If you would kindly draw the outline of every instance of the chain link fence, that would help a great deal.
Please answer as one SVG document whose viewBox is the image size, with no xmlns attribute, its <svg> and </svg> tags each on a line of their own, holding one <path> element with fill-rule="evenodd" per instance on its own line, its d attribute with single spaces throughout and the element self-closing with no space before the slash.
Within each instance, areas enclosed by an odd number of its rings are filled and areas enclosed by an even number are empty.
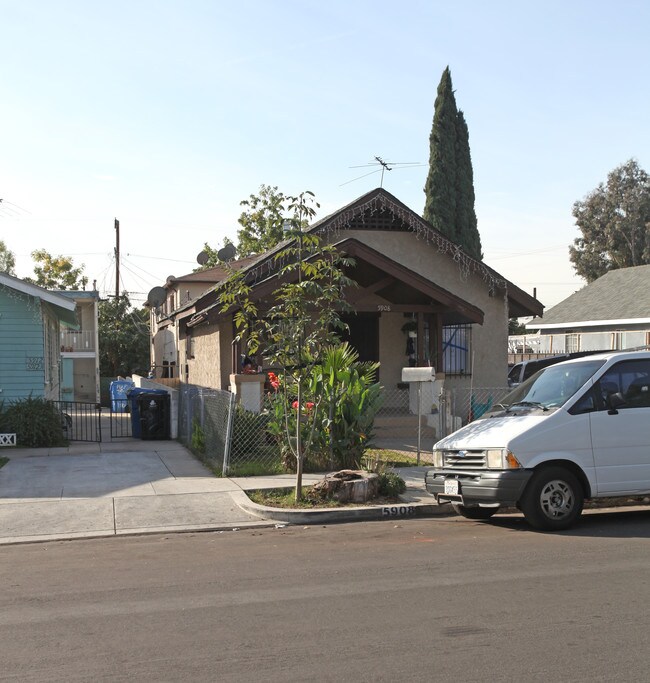
<svg viewBox="0 0 650 683">
<path fill-rule="evenodd" d="M 283 460 L 278 440 L 269 430 L 271 404 L 264 399 L 260 413 L 245 410 L 230 392 L 187 386 L 180 390 L 179 411 L 179 438 L 214 469 L 228 476 L 245 476 L 253 474 L 287 472 L 287 464 Z M 415 456 L 419 447 L 421 464 L 432 464 L 432 447 L 436 441 L 483 415 L 497 405 L 509 391 L 508 387 L 443 389 L 441 393 L 428 383 L 423 383 L 418 396 L 418 386 L 413 384 L 400 388 L 383 390 L 381 404 L 374 421 L 373 429 L 369 434 L 368 447 L 405 453 Z"/>
<path fill-rule="evenodd" d="M 182 442 L 200 457 L 215 471 L 227 474 L 229 454 L 232 443 L 232 427 L 235 398 L 231 392 L 204 388 L 191 385 L 184 385 L 179 391 L 179 415 L 178 438 Z"/>
</svg>

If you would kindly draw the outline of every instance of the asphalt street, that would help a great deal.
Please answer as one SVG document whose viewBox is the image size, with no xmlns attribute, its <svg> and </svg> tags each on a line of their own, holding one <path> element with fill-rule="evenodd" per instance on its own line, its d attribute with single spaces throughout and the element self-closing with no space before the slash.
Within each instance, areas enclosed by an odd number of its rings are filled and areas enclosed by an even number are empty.
<svg viewBox="0 0 650 683">
<path fill-rule="evenodd" d="M 488 525 L 453 517 L 314 526 L 93 539 L 2 547 L 0 607 L 0 680 L 187 681 L 634 681 L 645 680 L 650 662 L 648 605 L 650 601 L 650 510 L 588 514 L 574 530 L 555 534 L 533 533 L 520 517 L 502 517 Z"/>
</svg>

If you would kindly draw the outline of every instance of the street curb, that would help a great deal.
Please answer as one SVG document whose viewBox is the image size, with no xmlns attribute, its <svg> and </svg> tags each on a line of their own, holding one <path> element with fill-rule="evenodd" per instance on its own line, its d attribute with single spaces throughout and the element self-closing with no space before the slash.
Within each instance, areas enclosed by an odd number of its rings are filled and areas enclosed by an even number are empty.
<svg viewBox="0 0 650 683">
<path fill-rule="evenodd" d="M 241 509 L 250 514 L 266 519 L 274 520 L 288 524 L 303 524 L 301 525 L 368 521 L 420 517 L 429 517 L 448 516 L 456 514 L 450 506 L 404 501 L 390 505 L 371 505 L 358 507 L 338 508 L 323 508 L 312 510 L 277 508 L 261 505 L 253 502 L 244 491 L 231 493 L 233 500 Z"/>
<path fill-rule="evenodd" d="M 108 532 L 95 531 L 87 532 L 72 532 L 59 534 L 26 536 L 6 537 L 0 539 L 0 547 L 20 545 L 37 544 L 48 542 L 56 542 L 113 538 L 139 537 L 152 535 L 211 532 L 232 532 L 268 528 L 272 528 L 275 523 L 271 520 L 260 520 L 226 524 L 216 524 L 150 527 L 127 529 L 116 532 L 112 531 Z"/>
</svg>

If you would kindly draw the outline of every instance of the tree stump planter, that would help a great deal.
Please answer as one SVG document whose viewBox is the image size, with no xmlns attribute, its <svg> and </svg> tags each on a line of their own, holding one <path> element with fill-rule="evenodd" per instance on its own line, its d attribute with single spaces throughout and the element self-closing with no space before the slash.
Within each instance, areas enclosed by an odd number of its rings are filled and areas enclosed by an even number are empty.
<svg viewBox="0 0 650 683">
<path fill-rule="evenodd" d="M 359 470 L 342 470 L 331 475 L 327 475 L 324 479 L 313 486 L 309 496 L 321 500 L 332 500 L 342 503 L 363 503 L 377 497 L 379 490 L 379 477 L 376 473 L 372 473 Z"/>
</svg>

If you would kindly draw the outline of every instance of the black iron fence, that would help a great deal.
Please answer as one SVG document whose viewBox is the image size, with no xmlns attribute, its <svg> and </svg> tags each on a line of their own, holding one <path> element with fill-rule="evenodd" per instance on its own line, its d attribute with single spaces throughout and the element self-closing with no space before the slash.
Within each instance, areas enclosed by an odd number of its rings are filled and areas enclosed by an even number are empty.
<svg viewBox="0 0 650 683">
<path fill-rule="evenodd" d="M 71 401 L 51 401 L 61 416 L 61 425 L 64 437 L 69 441 L 102 442 L 101 408 L 100 404 Z"/>
<path fill-rule="evenodd" d="M 132 426 L 131 401 L 126 398 L 112 398 L 110 404 L 110 435 L 111 439 L 120 438 L 131 438 L 133 435 Z"/>
</svg>

